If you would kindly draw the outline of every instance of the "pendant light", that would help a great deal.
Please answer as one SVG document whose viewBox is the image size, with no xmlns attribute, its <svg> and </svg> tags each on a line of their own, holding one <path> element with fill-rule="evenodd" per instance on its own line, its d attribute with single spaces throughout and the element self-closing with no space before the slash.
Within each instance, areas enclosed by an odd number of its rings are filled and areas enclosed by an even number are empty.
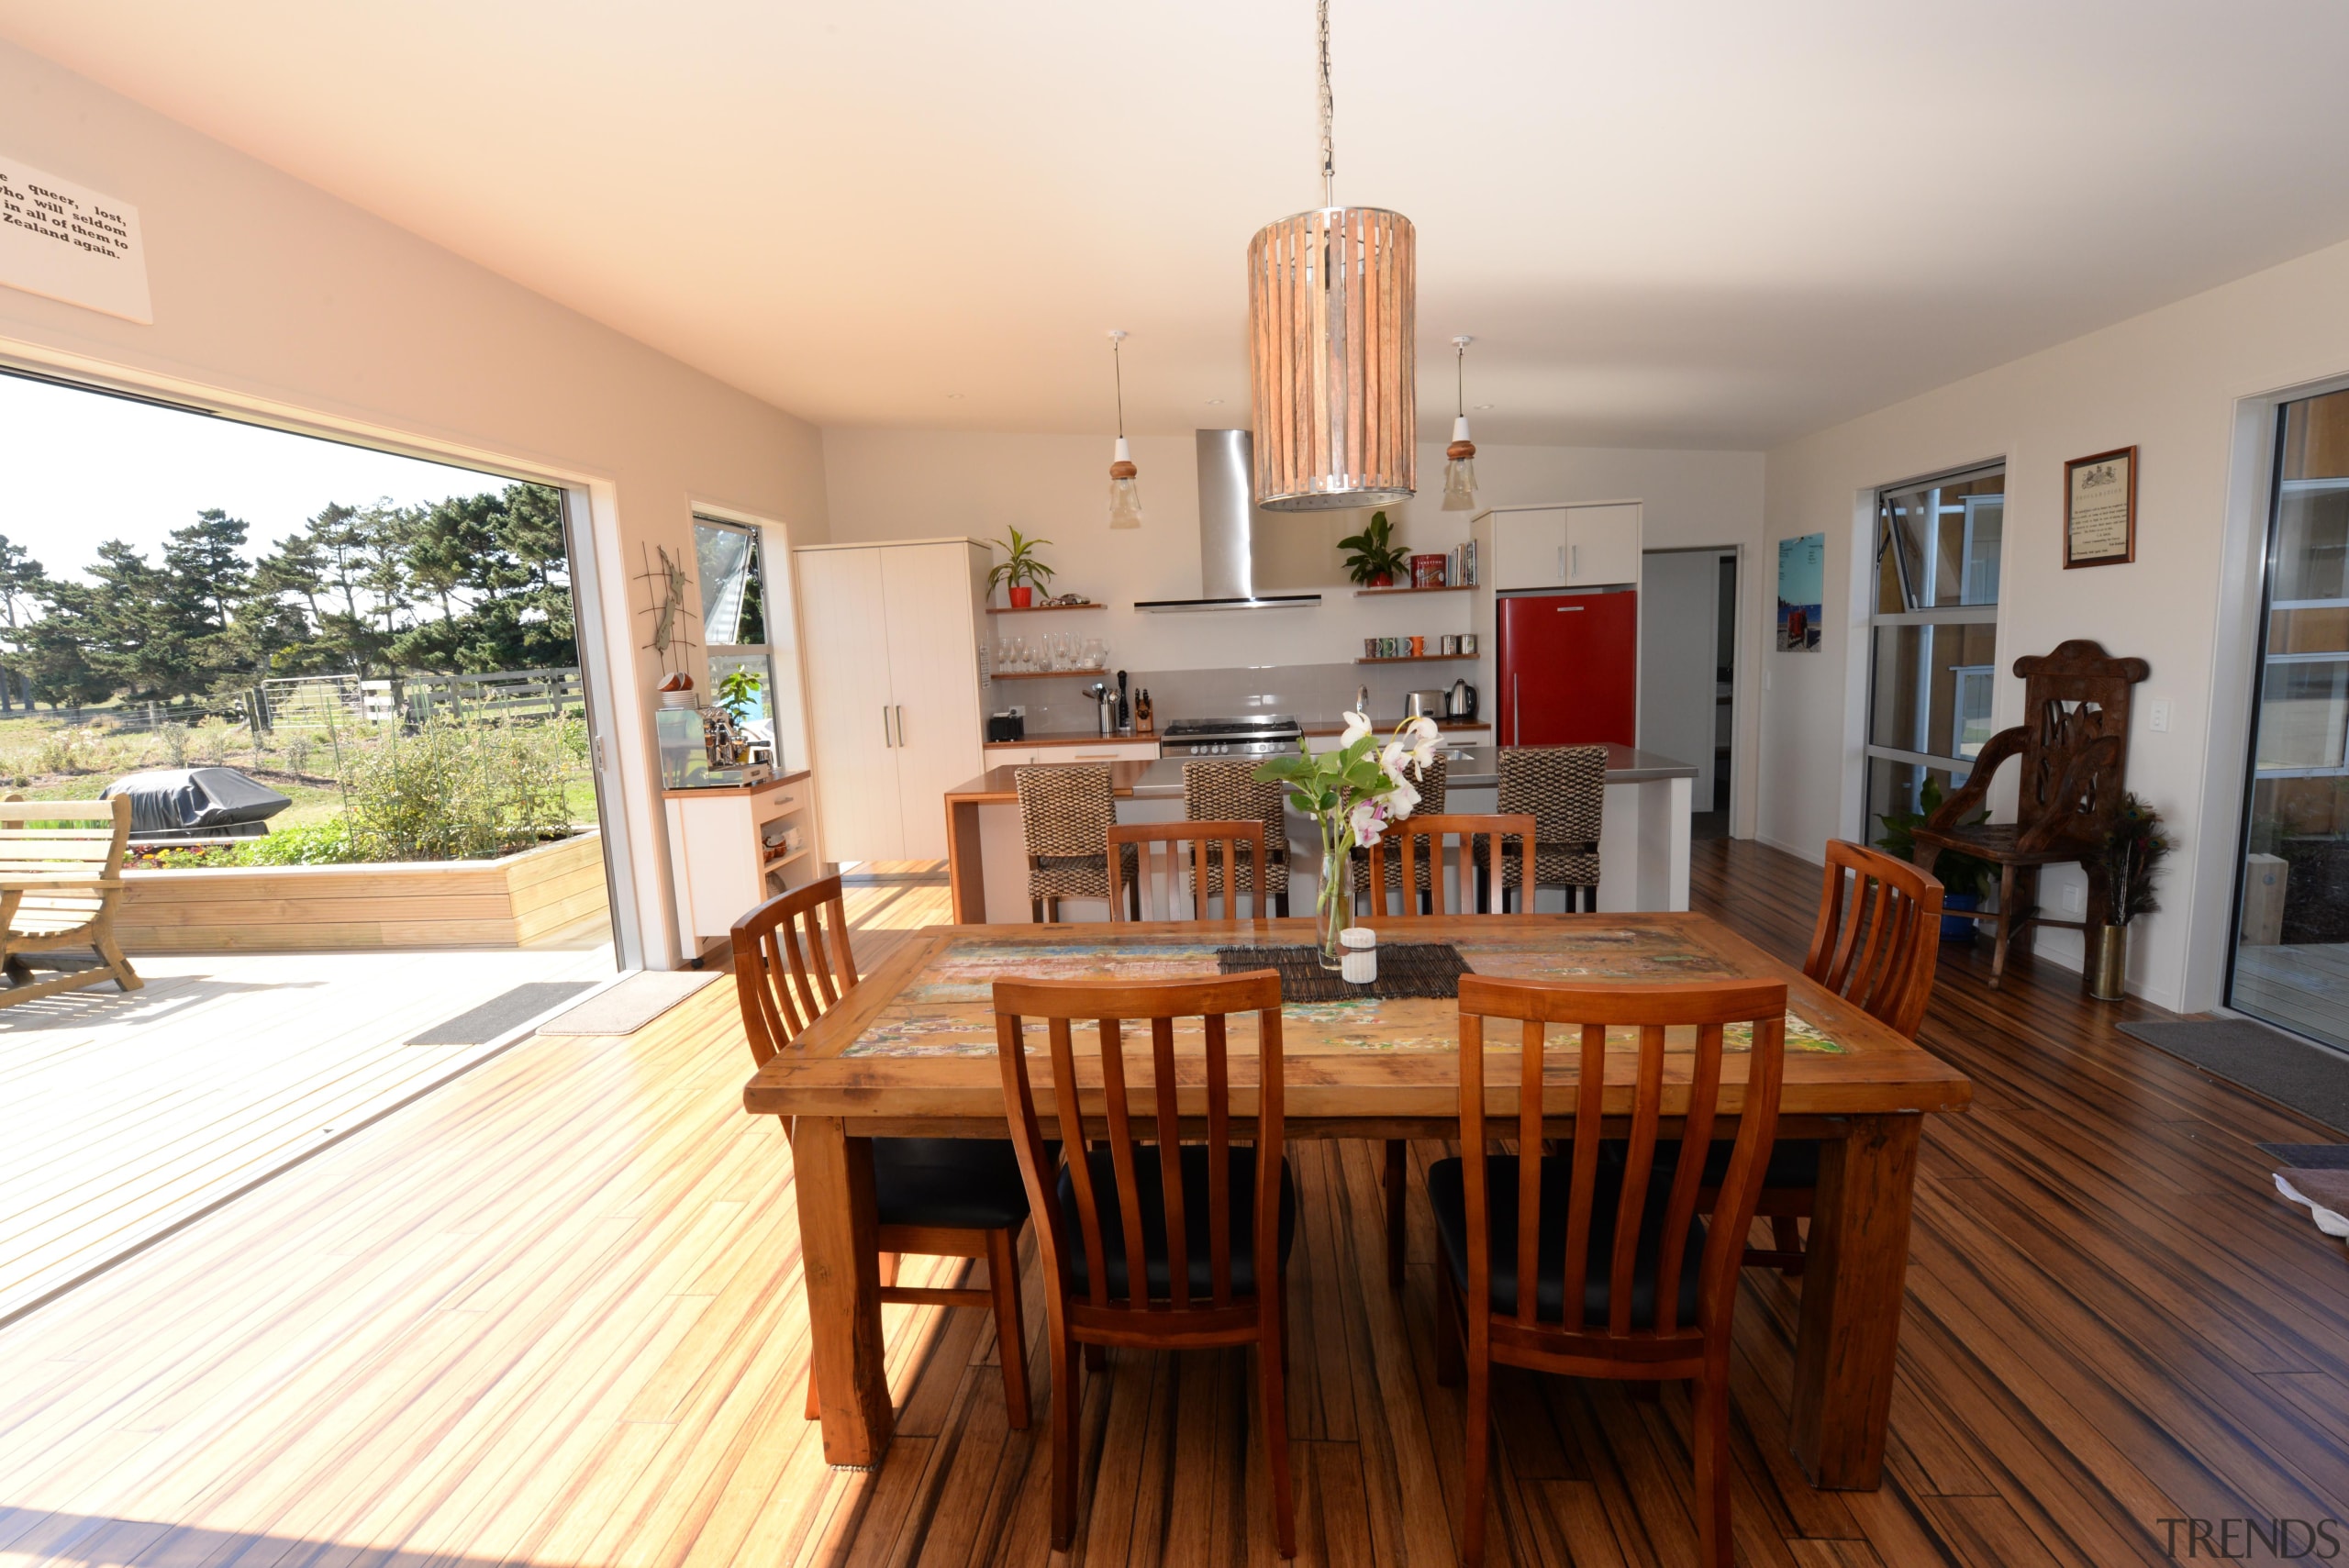
<svg viewBox="0 0 2349 1568">
<path fill-rule="evenodd" d="M 1464 353 L 1474 338 L 1461 336 L 1452 339 L 1456 353 L 1456 414 L 1452 440 L 1447 449 L 1442 511 L 1474 510 L 1475 484 L 1474 462 L 1475 449 L 1465 415 L 1464 395 Z"/>
<path fill-rule="evenodd" d="M 1328 0 L 1318 0 L 1318 49 L 1323 206 L 1269 224 L 1252 238 L 1248 254 L 1255 486 L 1258 504 L 1275 511 L 1304 511 L 1391 505 L 1408 498 L 1416 489 L 1415 230 L 1403 215 L 1378 208 L 1335 205 Z"/>
<path fill-rule="evenodd" d="M 1117 397 L 1118 432 L 1110 470 L 1108 528 L 1115 529 L 1139 529 L 1142 522 L 1138 484 L 1138 468 L 1130 458 L 1130 446 L 1124 431 L 1122 413 L 1121 344 L 1127 334 L 1123 329 L 1111 329 L 1108 334 L 1113 345 L 1113 371 Z"/>
</svg>

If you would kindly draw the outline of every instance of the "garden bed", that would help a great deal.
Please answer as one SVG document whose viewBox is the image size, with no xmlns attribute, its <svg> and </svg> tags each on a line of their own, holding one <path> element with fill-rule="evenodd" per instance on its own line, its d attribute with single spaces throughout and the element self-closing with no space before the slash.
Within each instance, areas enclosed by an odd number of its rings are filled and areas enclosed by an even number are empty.
<svg viewBox="0 0 2349 1568">
<path fill-rule="evenodd" d="M 115 930 L 127 952 L 286 951 L 520 946 L 604 909 L 607 901 L 600 836 L 592 830 L 500 859 L 367 864 L 131 871 L 123 873 L 128 889 Z"/>
</svg>

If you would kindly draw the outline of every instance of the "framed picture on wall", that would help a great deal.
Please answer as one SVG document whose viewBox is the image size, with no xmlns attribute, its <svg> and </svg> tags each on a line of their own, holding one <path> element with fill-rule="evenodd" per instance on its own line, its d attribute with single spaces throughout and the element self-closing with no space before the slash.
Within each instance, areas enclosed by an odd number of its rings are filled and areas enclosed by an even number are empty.
<svg viewBox="0 0 2349 1568">
<path fill-rule="evenodd" d="M 1776 648 L 1783 651 L 1817 651 L 1820 649 L 1823 600 L 1825 534 L 1819 533 L 1778 540 L 1777 631 Z"/>
<path fill-rule="evenodd" d="M 2134 560 L 2137 449 L 2133 446 L 2069 462 L 2065 466 L 2066 520 L 2065 568 L 2128 563 Z"/>
</svg>

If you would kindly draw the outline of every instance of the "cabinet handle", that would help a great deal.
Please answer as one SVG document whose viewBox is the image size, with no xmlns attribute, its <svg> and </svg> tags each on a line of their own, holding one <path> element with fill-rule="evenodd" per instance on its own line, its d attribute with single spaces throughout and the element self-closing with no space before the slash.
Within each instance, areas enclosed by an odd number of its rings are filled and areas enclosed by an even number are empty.
<svg viewBox="0 0 2349 1568">
<path fill-rule="evenodd" d="M 1511 710 L 1510 737 L 1512 743 L 1521 743 L 1520 689 L 1520 675 L 1513 673 L 1511 678 Z"/>
<path fill-rule="evenodd" d="M 1568 577 L 1570 581 L 1579 575 L 1579 544 L 1569 544 L 1568 549 Z"/>
<path fill-rule="evenodd" d="M 1564 581 L 1566 574 L 1566 548 L 1562 544 L 1558 549 L 1557 555 L 1557 574 L 1560 580 Z"/>
<path fill-rule="evenodd" d="M 901 749 L 905 746 L 903 713 L 902 706 L 898 706 L 894 708 L 896 720 L 897 745 Z"/>
<path fill-rule="evenodd" d="M 1579 613 L 1587 607 L 1581 605 L 1558 606 L 1556 613 Z"/>
<path fill-rule="evenodd" d="M 891 737 L 890 712 L 887 705 L 884 705 L 882 708 L 884 722 L 884 738 L 885 749 L 893 749 L 896 743 Z"/>
</svg>

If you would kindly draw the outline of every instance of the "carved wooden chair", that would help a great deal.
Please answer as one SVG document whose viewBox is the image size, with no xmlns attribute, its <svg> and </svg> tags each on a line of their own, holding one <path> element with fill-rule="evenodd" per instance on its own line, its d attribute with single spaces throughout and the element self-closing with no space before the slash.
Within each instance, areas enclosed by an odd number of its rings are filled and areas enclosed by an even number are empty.
<svg viewBox="0 0 2349 1568">
<path fill-rule="evenodd" d="M 881 1255 L 884 1303 L 988 1307 L 995 1312 L 1008 1426 L 1022 1430 L 1031 1424 L 1017 1242 L 1030 1212 L 1013 1147 L 1007 1140 L 879 1138 L 872 1140 L 876 1211 L 875 1251 Z M 766 901 L 735 922 L 731 934 L 738 1001 L 754 1062 L 762 1067 L 818 1017 L 841 1004 L 858 984 L 840 879 L 835 875 Z M 893 1260 L 902 1253 L 985 1259 L 989 1282 L 984 1288 L 898 1286 Z M 819 1415 L 820 1395 L 811 1365 L 804 1415 L 810 1420 Z"/>
<path fill-rule="evenodd" d="M 1967 917 L 1992 923 L 1996 933 L 1989 984 L 1998 987 L 2012 942 L 2034 924 L 2086 930 L 2106 920 L 2112 895 L 2098 853 L 2124 791 L 2132 689 L 2151 673 L 2144 659 L 2113 657 L 2093 640 L 2073 639 L 2048 654 L 2020 657 L 2013 668 L 2026 682 L 2024 723 L 1994 735 L 1976 760 L 1968 779 L 1914 835 L 1914 862 L 1930 872 L 1942 851 L 1956 851 L 1999 868 L 1998 909 Z M 2083 920 L 2049 919 L 2037 907 L 2039 872 L 2046 865 L 2079 862 L 2088 876 L 2087 906 Z M 2015 819 L 2008 823 L 1964 823 L 1982 806 L 2001 765 L 2020 758 L 2021 776 Z"/>
</svg>

